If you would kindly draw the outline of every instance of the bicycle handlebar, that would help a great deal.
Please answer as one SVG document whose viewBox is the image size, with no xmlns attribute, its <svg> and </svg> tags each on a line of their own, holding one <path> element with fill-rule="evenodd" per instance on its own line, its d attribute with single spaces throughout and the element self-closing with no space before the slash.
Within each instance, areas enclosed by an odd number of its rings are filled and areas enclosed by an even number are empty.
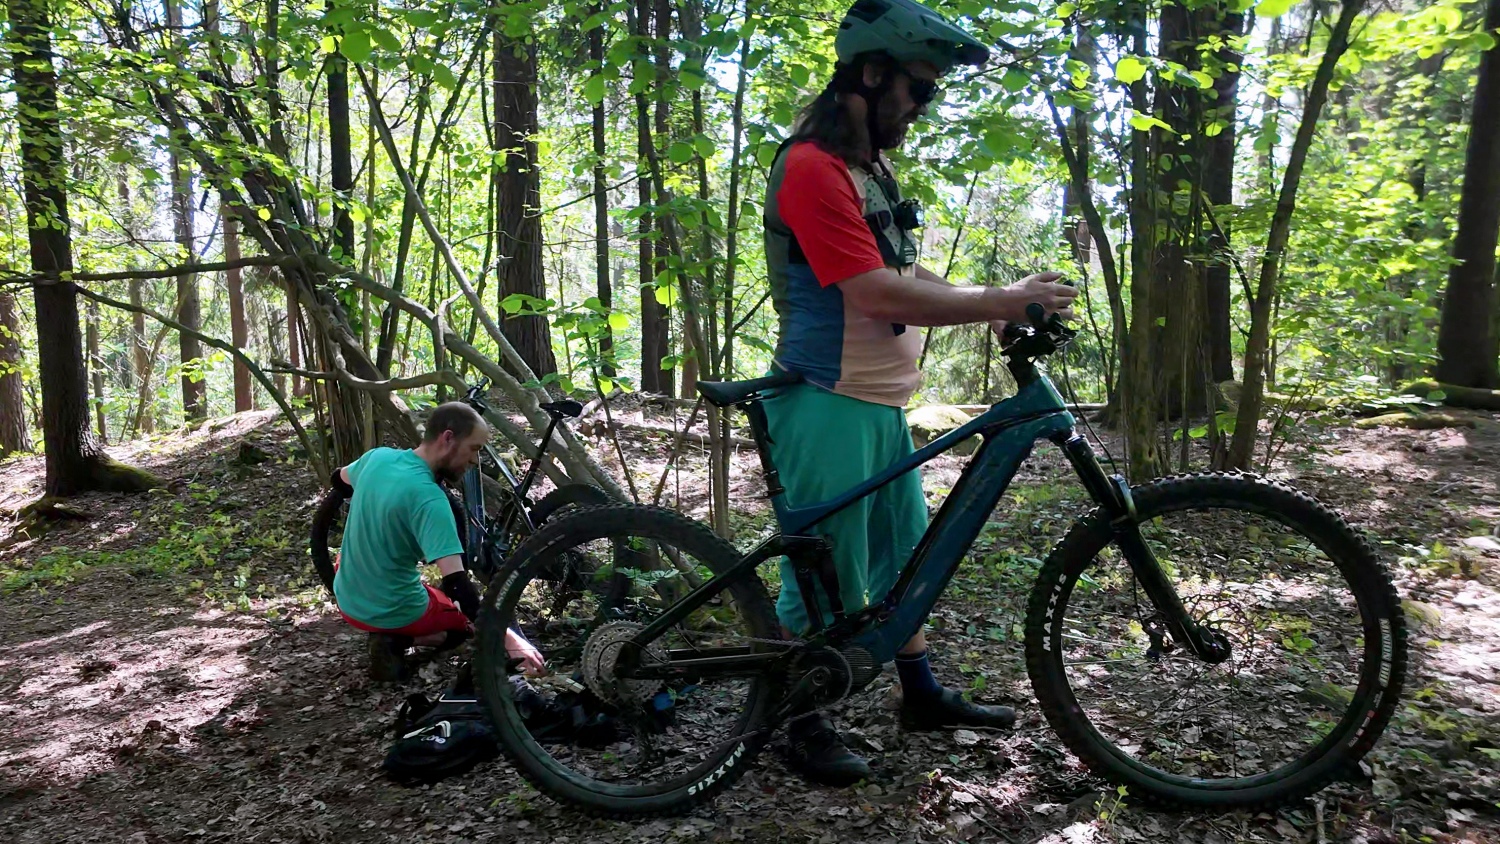
<svg viewBox="0 0 1500 844">
<path fill-rule="evenodd" d="M 462 400 L 482 415 L 488 408 L 487 403 L 482 399 L 489 385 L 489 378 L 482 378 L 478 383 L 469 387 Z"/>
</svg>

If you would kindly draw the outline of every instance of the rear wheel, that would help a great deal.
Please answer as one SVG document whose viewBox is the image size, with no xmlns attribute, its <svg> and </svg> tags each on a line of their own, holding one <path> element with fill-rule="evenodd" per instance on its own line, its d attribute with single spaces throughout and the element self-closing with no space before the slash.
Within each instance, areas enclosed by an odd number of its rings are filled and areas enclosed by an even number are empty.
<svg viewBox="0 0 1500 844">
<path fill-rule="evenodd" d="M 668 608 L 679 589 L 665 588 L 689 571 L 704 581 L 736 564 L 740 553 L 704 526 L 668 509 L 619 504 L 565 514 L 540 529 L 516 553 L 517 570 L 491 585 L 479 621 L 477 676 L 507 756 L 530 782 L 549 796 L 600 816 L 631 817 L 680 813 L 704 801 L 737 779 L 767 740 L 769 716 L 780 696 L 779 680 L 764 672 L 741 676 L 660 681 L 630 676 L 629 660 L 676 660 L 708 648 L 737 647 L 752 653 L 775 653 L 778 629 L 765 587 L 754 575 L 735 579 L 698 609 L 636 653 L 630 640 Z M 549 578 L 569 555 L 582 559 L 593 571 L 624 574 L 633 584 L 629 597 L 617 606 L 606 605 L 594 591 L 561 593 Z M 542 728 L 526 709 L 535 692 L 547 699 L 582 700 L 609 719 L 605 733 L 568 733 Z M 549 673 L 518 686 L 504 648 L 504 631 L 515 624 L 547 659 Z"/>
<path fill-rule="evenodd" d="M 1075 527 L 1045 562 L 1030 598 L 1026 634 L 1027 665 L 1041 710 L 1071 750 L 1101 776 L 1127 786 L 1131 796 L 1192 808 L 1266 807 L 1306 797 L 1346 771 L 1372 747 L 1393 714 L 1404 677 L 1406 646 L 1404 619 L 1392 585 L 1370 548 L 1336 514 L 1290 487 L 1249 476 L 1207 475 L 1164 479 L 1133 489 L 1140 531 L 1194 621 L 1227 639 L 1231 654 L 1222 662 L 1210 665 L 1174 639 L 1116 545 L 1107 516 L 1097 512 Z"/>
</svg>

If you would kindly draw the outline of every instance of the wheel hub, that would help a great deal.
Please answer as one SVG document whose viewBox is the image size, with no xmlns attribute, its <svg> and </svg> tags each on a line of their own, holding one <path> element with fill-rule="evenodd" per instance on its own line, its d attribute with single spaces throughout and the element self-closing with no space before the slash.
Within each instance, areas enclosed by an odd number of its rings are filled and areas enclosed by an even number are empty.
<svg viewBox="0 0 1500 844">
<path fill-rule="evenodd" d="M 619 676 L 618 670 L 622 655 L 632 646 L 629 642 L 645 627 L 637 622 L 615 621 L 603 625 L 591 634 L 584 646 L 581 665 L 584 682 L 595 695 L 604 700 L 616 703 L 624 703 L 642 700 L 655 692 L 661 683 L 654 679 L 630 679 Z M 666 652 L 657 644 L 652 642 L 640 656 L 639 663 L 667 661 Z"/>
</svg>

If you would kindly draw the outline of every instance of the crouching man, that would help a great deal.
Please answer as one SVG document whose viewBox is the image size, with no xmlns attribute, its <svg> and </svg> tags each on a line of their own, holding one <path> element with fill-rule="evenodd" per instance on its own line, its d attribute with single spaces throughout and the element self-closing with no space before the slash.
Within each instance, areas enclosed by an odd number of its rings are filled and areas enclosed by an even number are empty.
<svg viewBox="0 0 1500 844">
<path fill-rule="evenodd" d="M 345 621 L 369 634 L 372 679 L 393 682 L 405 677 L 404 650 L 413 645 L 446 649 L 456 647 L 472 635 L 481 597 L 462 564 L 463 548 L 449 501 L 439 482 L 456 483 L 469 468 L 477 464 L 481 448 L 491 437 L 489 426 L 475 410 L 460 401 L 435 407 L 428 421 L 422 443 L 414 449 L 375 448 L 334 474 L 333 485 L 351 498 L 333 591 Z M 521 659 L 527 671 L 541 671 L 542 655 L 515 630 L 506 633 L 506 646 L 511 657 Z M 423 583 L 419 566 L 423 560 L 438 567 L 443 579 L 441 591 Z"/>
</svg>

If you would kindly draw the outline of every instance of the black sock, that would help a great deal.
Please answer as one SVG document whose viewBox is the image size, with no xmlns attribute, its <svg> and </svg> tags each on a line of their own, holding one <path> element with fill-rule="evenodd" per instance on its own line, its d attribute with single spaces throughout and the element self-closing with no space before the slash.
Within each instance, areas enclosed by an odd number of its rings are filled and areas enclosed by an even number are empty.
<svg viewBox="0 0 1500 844">
<path fill-rule="evenodd" d="M 931 670 L 927 652 L 910 655 L 898 654 L 895 660 L 904 700 L 909 701 L 934 698 L 941 694 L 942 686 L 936 679 Z"/>
</svg>

